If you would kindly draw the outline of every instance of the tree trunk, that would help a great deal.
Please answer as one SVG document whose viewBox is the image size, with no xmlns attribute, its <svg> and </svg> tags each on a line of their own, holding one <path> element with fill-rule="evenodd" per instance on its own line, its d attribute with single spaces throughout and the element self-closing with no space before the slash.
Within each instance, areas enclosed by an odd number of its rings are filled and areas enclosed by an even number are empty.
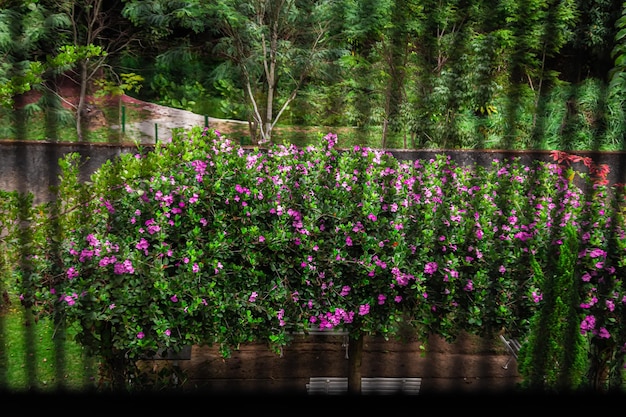
<svg viewBox="0 0 626 417">
<path fill-rule="evenodd" d="M 361 368 L 363 349 L 363 336 L 359 335 L 357 339 L 351 339 L 348 347 L 349 361 L 348 386 L 348 393 L 352 395 L 360 395 L 361 391 L 361 383 L 362 377 Z"/>
<path fill-rule="evenodd" d="M 76 124 L 77 136 L 79 141 L 83 141 L 84 137 L 83 132 L 84 122 L 83 118 L 86 108 L 86 100 L 88 79 L 87 74 L 88 69 L 86 60 L 80 63 L 80 89 L 79 98 L 76 110 Z"/>
</svg>

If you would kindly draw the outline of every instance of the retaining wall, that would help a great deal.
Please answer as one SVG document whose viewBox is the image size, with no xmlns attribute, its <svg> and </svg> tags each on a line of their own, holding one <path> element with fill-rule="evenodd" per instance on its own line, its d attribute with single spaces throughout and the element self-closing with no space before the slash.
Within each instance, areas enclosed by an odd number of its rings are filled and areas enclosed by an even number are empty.
<svg viewBox="0 0 626 417">
<path fill-rule="evenodd" d="M 58 160 L 69 153 L 76 152 L 82 156 L 83 163 L 80 168 L 81 180 L 85 180 L 106 161 L 117 157 L 123 153 L 136 152 L 138 147 L 132 143 L 125 144 L 89 143 L 75 143 L 15 141 L 0 141 L 0 190 L 27 192 L 33 193 L 35 204 L 53 199 L 55 195 L 49 187 L 57 185 L 60 172 Z M 549 151 L 468 150 L 388 150 L 399 160 L 421 160 L 425 162 L 443 153 L 449 155 L 455 163 L 466 166 L 477 165 L 489 166 L 495 158 L 501 160 L 519 158 L 522 163 L 529 164 L 534 160 L 553 161 Z M 577 155 L 591 157 L 596 164 L 608 164 L 611 169 L 608 179 L 612 183 L 626 183 L 626 152 L 599 152 L 591 151 L 589 152 L 571 152 Z M 150 149 L 152 145 L 142 145 L 143 148 Z M 585 171 L 581 163 L 578 167 Z"/>
</svg>

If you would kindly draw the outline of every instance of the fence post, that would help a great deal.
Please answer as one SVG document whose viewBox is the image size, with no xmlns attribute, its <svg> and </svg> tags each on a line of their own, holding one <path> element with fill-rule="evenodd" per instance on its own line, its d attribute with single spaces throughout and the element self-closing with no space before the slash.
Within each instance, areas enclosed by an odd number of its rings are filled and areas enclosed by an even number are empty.
<svg viewBox="0 0 626 417">
<path fill-rule="evenodd" d="M 122 105 L 121 112 L 121 130 L 123 135 L 125 132 L 125 118 L 126 120 L 125 113 L 125 107 L 126 106 Z"/>
<path fill-rule="evenodd" d="M 204 127 L 207 128 L 209 127 L 209 120 L 208 115 L 204 115 Z"/>
<path fill-rule="evenodd" d="M 158 126 L 155 122 L 155 144 L 158 143 Z"/>
</svg>

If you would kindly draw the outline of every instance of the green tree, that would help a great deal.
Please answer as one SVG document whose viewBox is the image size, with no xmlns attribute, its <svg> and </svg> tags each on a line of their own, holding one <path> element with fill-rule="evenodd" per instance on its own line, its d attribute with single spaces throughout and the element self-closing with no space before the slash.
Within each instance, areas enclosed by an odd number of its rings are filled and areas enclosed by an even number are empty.
<svg viewBox="0 0 626 417">
<path fill-rule="evenodd" d="M 243 86 L 252 109 L 252 116 L 260 137 L 258 143 L 271 143 L 273 129 L 298 92 L 326 59 L 326 44 L 328 33 L 329 1 L 318 1 L 308 4 L 291 0 L 270 1 L 230 1 L 216 3 L 211 12 L 215 26 L 219 30 L 221 37 L 216 44 L 216 51 L 224 55 L 243 80 Z"/>
<path fill-rule="evenodd" d="M 2 104 L 8 107 L 12 107 L 14 103 L 14 97 L 29 90 L 35 85 L 41 83 L 43 74 L 46 68 L 45 63 L 50 51 L 56 49 L 61 43 L 63 39 L 55 36 L 56 32 L 70 26 L 70 22 L 66 15 L 53 12 L 47 3 L 34 0 L 16 1 L 3 2 L 0 12 L 0 57 L 2 58 L 0 66 L 0 79 L 1 83 L 0 94 Z"/>
<path fill-rule="evenodd" d="M 110 73 L 115 74 L 108 62 L 111 55 L 115 55 L 128 48 L 133 40 L 132 26 L 122 19 L 121 13 L 122 1 L 108 2 L 104 0 L 75 0 L 70 2 L 59 2 L 55 4 L 59 11 L 67 15 L 71 23 L 71 29 L 65 34 L 68 43 L 61 48 L 60 52 L 54 59 L 57 74 L 68 77 L 80 86 L 78 100 L 75 105 L 76 127 L 77 135 L 79 140 L 86 140 L 84 130 L 85 122 L 91 109 L 90 104 L 86 100 L 88 93 L 93 93 L 95 80 L 105 78 L 104 70 L 108 69 Z"/>
<path fill-rule="evenodd" d="M 329 10 L 329 1 L 301 2 L 291 0 L 259 1 L 228 0 L 208 3 L 199 1 L 187 2 L 149 2 L 131 1 L 126 4 L 123 14 L 140 27 L 150 27 L 154 34 L 153 39 L 161 41 L 172 34 L 178 36 L 183 35 L 178 56 L 184 53 L 190 59 L 211 59 L 211 52 L 222 58 L 222 67 L 215 68 L 221 79 L 226 76 L 241 93 L 240 100 L 244 100 L 249 108 L 248 116 L 253 142 L 271 142 L 272 131 L 304 85 L 313 78 L 327 60 L 326 43 L 328 34 Z M 164 62 L 172 63 L 173 53 L 168 59 L 164 53 Z"/>
</svg>

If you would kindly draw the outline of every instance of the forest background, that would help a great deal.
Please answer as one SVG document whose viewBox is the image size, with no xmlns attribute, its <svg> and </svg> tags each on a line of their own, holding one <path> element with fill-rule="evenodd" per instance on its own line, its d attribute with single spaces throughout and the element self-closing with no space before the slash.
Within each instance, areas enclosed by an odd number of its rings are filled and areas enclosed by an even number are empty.
<svg viewBox="0 0 626 417">
<path fill-rule="evenodd" d="M 89 96 L 130 94 L 147 101 L 218 117 L 248 121 L 249 139 L 254 145 L 284 140 L 274 134 L 276 126 L 326 126 L 332 129 L 350 128 L 360 144 L 381 148 L 501 149 L 622 150 L 626 118 L 624 111 L 626 72 L 626 5 L 612 0 L 504 0 L 500 1 L 424 0 L 219 0 L 215 1 L 127 0 L 0 0 L 0 95 L 3 105 L 0 138 L 28 139 L 25 129 L 33 120 L 45 125 L 45 137 L 58 141 L 63 125 L 75 128 L 77 140 L 87 140 L 84 125 L 92 106 Z M 58 86 L 69 78 L 80 86 L 80 100 L 65 106 Z M 32 89 L 42 93 L 38 102 L 20 103 L 20 94 Z"/>
</svg>

